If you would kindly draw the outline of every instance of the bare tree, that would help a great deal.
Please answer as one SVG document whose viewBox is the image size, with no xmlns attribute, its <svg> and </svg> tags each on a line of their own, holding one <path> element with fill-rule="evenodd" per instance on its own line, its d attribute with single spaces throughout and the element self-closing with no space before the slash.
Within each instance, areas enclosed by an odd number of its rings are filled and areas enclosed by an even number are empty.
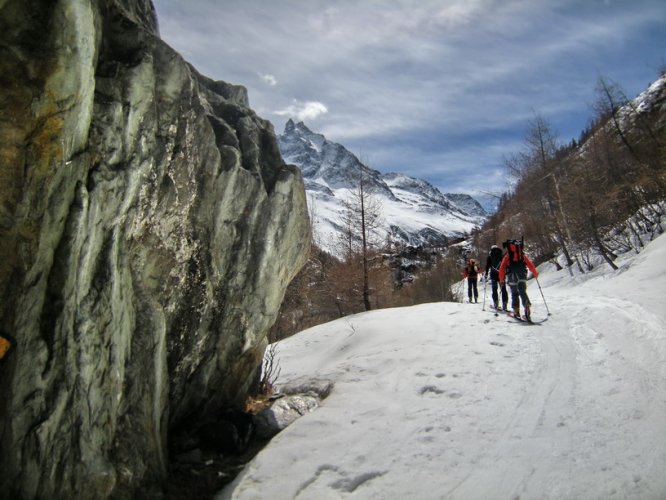
<svg viewBox="0 0 666 500">
<path fill-rule="evenodd" d="M 560 152 L 562 148 L 550 123 L 541 115 L 535 112 L 533 119 L 529 121 L 524 139 L 523 148 L 520 152 L 509 157 L 504 162 L 509 174 L 515 178 L 516 182 L 511 199 L 501 204 L 502 212 L 511 211 L 514 228 L 513 234 L 528 234 L 532 249 L 544 258 L 552 258 L 557 254 L 559 249 L 565 257 L 569 272 L 575 259 L 569 247 L 571 239 L 559 186 L 559 179 L 564 173 Z"/>
<path fill-rule="evenodd" d="M 621 197 L 621 192 L 613 178 L 616 167 L 615 162 L 616 158 L 606 135 L 597 133 L 586 142 L 586 154 L 578 156 L 571 164 L 570 181 L 567 186 L 568 206 L 577 240 L 581 242 L 588 248 L 594 248 L 614 270 L 618 268 L 613 261 L 616 257 L 604 243 L 603 238 L 612 228 L 617 221 L 618 204 Z"/>
<path fill-rule="evenodd" d="M 366 311 L 371 309 L 369 275 L 370 277 L 370 254 L 371 248 L 377 247 L 379 243 L 376 232 L 381 223 L 381 205 L 378 199 L 371 192 L 370 175 L 368 169 L 360 163 L 349 191 L 349 196 L 343 203 L 343 211 L 341 218 L 344 230 L 342 235 L 342 239 L 348 264 L 353 265 L 354 260 L 360 260 L 361 265 L 362 299 Z"/>
</svg>

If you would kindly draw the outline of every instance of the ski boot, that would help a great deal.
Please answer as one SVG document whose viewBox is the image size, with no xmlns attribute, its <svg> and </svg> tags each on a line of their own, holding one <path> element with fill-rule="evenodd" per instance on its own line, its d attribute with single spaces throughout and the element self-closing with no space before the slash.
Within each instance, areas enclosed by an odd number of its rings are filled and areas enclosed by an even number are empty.
<svg viewBox="0 0 666 500">
<path fill-rule="evenodd" d="M 531 312 L 529 304 L 528 306 L 525 306 L 525 319 L 529 322 L 531 322 Z"/>
<path fill-rule="evenodd" d="M 520 312 L 520 308 L 518 307 L 514 307 L 513 310 L 513 314 L 515 318 L 520 319 L 521 319 Z"/>
</svg>

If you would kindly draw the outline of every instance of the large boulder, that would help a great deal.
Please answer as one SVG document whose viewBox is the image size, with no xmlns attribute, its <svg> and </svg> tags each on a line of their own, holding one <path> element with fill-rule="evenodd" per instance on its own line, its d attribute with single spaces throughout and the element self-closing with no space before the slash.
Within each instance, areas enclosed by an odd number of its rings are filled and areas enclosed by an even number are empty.
<svg viewBox="0 0 666 500">
<path fill-rule="evenodd" d="M 261 362 L 268 330 L 274 321 L 287 284 L 304 263 L 309 245 L 309 225 L 303 183 L 297 168 L 283 164 L 272 127 L 249 108 L 245 89 L 201 76 L 159 38 L 153 7 L 149 0 L 0 0 L 0 329 L 16 339 L 16 349 L 0 369 L 0 492 L 6 498 L 129 498 L 157 487 L 166 474 L 168 434 L 175 426 L 241 403 Z"/>
</svg>

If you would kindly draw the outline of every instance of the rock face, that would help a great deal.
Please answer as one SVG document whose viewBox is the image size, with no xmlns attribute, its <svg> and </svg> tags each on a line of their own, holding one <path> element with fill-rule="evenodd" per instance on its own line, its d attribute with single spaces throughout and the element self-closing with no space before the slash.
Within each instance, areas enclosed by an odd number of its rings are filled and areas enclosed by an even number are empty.
<svg viewBox="0 0 666 500">
<path fill-rule="evenodd" d="M 287 284 L 305 261 L 310 232 L 303 183 L 298 170 L 283 163 L 271 124 L 253 114 L 243 88 L 203 78 L 159 38 L 153 7 L 149 0 L 0 0 L 0 329 L 14 337 L 19 345 L 0 369 L 0 496 L 10 498 L 129 498 L 157 487 L 166 472 L 168 434 L 177 425 L 242 401 L 262 358 L 268 329 L 274 321 Z"/>
</svg>

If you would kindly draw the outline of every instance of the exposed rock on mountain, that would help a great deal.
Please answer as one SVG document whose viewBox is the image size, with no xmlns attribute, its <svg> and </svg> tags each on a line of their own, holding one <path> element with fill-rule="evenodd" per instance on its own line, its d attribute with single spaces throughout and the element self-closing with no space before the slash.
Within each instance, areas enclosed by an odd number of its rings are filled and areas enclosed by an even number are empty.
<svg viewBox="0 0 666 500">
<path fill-rule="evenodd" d="M 344 200 L 349 198 L 349 192 L 362 172 L 367 191 L 380 202 L 383 222 L 380 232 L 376 236 L 379 241 L 389 240 L 411 245 L 444 245 L 452 238 L 457 238 L 483 222 L 487 214 L 478 202 L 468 195 L 460 194 L 443 194 L 435 187 L 423 180 L 396 173 L 383 174 L 366 166 L 343 146 L 328 140 L 323 135 L 312 132 L 303 122 L 295 123 L 289 119 L 282 134 L 277 139 L 285 161 L 297 165 L 303 173 L 313 218 L 313 228 L 316 242 L 330 253 L 337 254 L 336 245 L 342 226 L 340 216 Z"/>
<path fill-rule="evenodd" d="M 0 145 L 0 329 L 16 338 L 17 350 L 0 368 L 0 489 L 4 498 L 131 498 L 156 486 L 166 475 L 168 433 L 184 419 L 202 418 L 243 399 L 261 359 L 266 342 L 266 332 L 273 323 L 287 284 L 304 262 L 310 239 L 304 185 L 299 171 L 283 163 L 271 125 L 249 110 L 245 88 L 203 78 L 159 38 L 151 1 L 102 0 L 86 1 L 8 0 L 0 4 L 0 74 L 2 79 Z"/>
<path fill-rule="evenodd" d="M 284 133 L 278 137 L 280 151 L 287 162 L 297 165 L 301 170 L 307 183 L 307 190 L 314 183 L 329 189 L 347 189 L 359 175 L 359 170 L 363 171 L 370 192 L 392 199 L 393 194 L 381 177 L 381 173 L 366 166 L 354 155 L 341 145 L 327 140 L 323 135 L 312 132 L 302 121 L 296 124 L 290 119 L 286 124 Z"/>
</svg>

